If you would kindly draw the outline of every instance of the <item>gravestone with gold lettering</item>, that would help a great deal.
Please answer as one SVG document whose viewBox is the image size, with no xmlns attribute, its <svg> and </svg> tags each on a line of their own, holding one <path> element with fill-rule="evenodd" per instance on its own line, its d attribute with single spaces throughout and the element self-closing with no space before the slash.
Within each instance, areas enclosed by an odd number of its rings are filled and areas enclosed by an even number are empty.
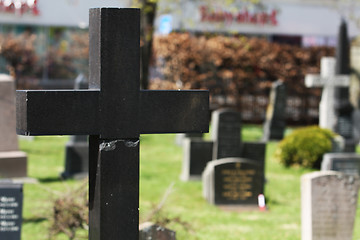
<svg viewBox="0 0 360 240">
<path fill-rule="evenodd" d="M 264 186 L 263 169 L 260 163 L 244 158 L 224 158 L 214 161 L 208 163 L 202 176 L 203 178 L 203 196 L 211 204 L 228 206 L 232 205 L 257 206 L 259 194 L 263 194 Z"/>
<path fill-rule="evenodd" d="M 241 116 L 239 112 L 228 108 L 215 110 L 212 114 L 212 126 L 211 141 L 205 140 L 199 136 L 196 138 L 186 138 L 183 142 L 183 164 L 181 178 L 183 181 L 194 180 L 201 180 L 201 176 L 208 162 L 213 160 L 214 161 L 224 158 L 238 157 L 245 158 L 260 164 L 262 174 L 264 179 L 264 171 L 266 147 L 266 142 L 245 142 L 241 141 Z"/>
</svg>

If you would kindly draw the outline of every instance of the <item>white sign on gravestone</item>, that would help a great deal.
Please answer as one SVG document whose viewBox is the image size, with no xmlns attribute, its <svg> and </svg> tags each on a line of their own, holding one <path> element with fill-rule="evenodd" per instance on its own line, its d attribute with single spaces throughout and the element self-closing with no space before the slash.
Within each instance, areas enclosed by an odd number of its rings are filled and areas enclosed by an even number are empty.
<svg viewBox="0 0 360 240">
<path fill-rule="evenodd" d="M 319 110 L 319 126 L 322 128 L 326 128 L 334 131 L 336 117 L 334 108 L 335 104 L 335 87 L 349 87 L 350 83 L 350 76 L 346 75 L 336 75 L 335 72 L 336 59 L 333 57 L 323 57 L 321 60 L 321 71 L 320 75 L 312 74 L 307 74 L 305 78 L 305 85 L 308 87 L 323 87 L 322 95 Z"/>
<path fill-rule="evenodd" d="M 355 219 L 360 181 L 358 175 L 347 175 L 341 172 L 329 171 L 323 171 L 319 172 L 314 172 L 306 174 L 301 177 L 301 240 L 351 240 L 352 238 Z"/>
</svg>

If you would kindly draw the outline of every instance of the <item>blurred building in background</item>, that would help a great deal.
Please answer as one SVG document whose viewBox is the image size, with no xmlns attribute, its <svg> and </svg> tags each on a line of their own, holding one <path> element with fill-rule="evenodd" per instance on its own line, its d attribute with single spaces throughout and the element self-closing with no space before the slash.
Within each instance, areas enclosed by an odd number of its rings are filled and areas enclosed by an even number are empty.
<svg viewBox="0 0 360 240">
<path fill-rule="evenodd" d="M 83 72 L 87 73 L 88 57 L 88 39 L 87 34 L 88 30 L 89 17 L 88 13 L 90 8 L 99 7 L 129 7 L 131 0 L 29 0 L 0 0 L 0 30 L 1 52 L 2 58 L 0 62 L 0 72 L 10 73 L 14 75 L 19 79 L 29 82 L 36 81 L 36 85 L 46 88 L 69 88 L 73 87 L 73 81 L 77 75 Z M 9 62 L 11 66 L 9 70 Z"/>
<path fill-rule="evenodd" d="M 45 88 L 72 88 L 74 80 L 79 73 L 87 74 L 88 60 L 88 12 L 91 7 L 129 7 L 140 1 L 131 0 L 5 0 L 0 0 L 0 73 L 11 73 L 17 80 L 17 86 L 31 88 L 36 85 Z M 235 34 L 265 38 L 271 41 L 293 44 L 299 46 L 334 46 L 336 42 L 336 33 L 342 17 L 346 19 L 348 23 L 349 35 L 353 37 L 360 34 L 360 1 L 356 0 L 280 0 L 246 1 L 239 0 L 227 1 L 205 0 L 158 0 L 156 13 L 155 34 L 167 34 L 173 31 L 180 32 L 186 31 L 196 34 L 216 34 L 231 35 Z"/>
<path fill-rule="evenodd" d="M 257 1 L 257 4 L 251 3 L 255 1 L 243 1 L 239 0 L 229 1 L 185 0 L 174 1 L 160 0 L 158 7 L 158 16 L 156 20 L 156 32 L 159 34 L 166 34 L 172 31 L 188 31 L 196 33 L 202 32 L 230 34 L 242 34 L 250 36 L 264 37 L 272 41 L 293 44 L 301 46 L 312 46 L 317 45 L 334 46 L 336 43 L 336 35 L 342 18 L 347 19 L 350 36 L 353 37 L 360 34 L 360 1 L 354 0 L 271 0 Z"/>
</svg>

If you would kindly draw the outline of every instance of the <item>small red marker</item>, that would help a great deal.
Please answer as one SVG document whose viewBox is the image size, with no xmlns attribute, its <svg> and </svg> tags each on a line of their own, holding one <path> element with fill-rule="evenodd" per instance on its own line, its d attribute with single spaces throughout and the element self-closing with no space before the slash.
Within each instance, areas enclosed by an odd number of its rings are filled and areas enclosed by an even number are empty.
<svg viewBox="0 0 360 240">
<path fill-rule="evenodd" d="M 263 194 L 259 194 L 258 197 L 258 204 L 260 211 L 265 211 L 266 209 L 265 198 Z"/>
</svg>

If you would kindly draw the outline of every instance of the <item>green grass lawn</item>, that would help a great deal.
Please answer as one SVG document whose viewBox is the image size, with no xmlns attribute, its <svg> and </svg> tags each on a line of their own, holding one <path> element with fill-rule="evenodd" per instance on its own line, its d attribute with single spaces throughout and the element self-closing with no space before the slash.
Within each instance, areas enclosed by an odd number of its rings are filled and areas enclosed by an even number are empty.
<svg viewBox="0 0 360 240">
<path fill-rule="evenodd" d="M 140 222 L 150 219 L 168 223 L 167 227 L 175 230 L 179 240 L 237 240 L 241 239 L 258 240 L 297 240 L 301 240 L 300 197 L 300 175 L 311 171 L 300 168 L 285 168 L 275 161 L 273 157 L 277 142 L 269 142 L 267 146 L 265 195 L 267 202 L 268 212 L 225 212 L 207 203 L 202 196 L 202 182 L 182 182 L 179 178 L 181 172 L 182 156 L 182 148 L 174 144 L 175 135 L 169 135 L 141 135 L 140 158 Z M 63 171 L 64 161 L 64 146 L 68 137 L 37 137 L 32 142 L 21 140 L 20 145 L 21 149 L 28 153 L 29 163 L 28 175 L 39 180 L 39 184 L 24 184 L 24 202 L 22 240 L 41 240 L 49 239 L 49 228 L 53 202 L 57 197 L 81 186 L 84 181 L 60 181 L 59 174 Z M 261 139 L 262 131 L 258 126 L 246 126 L 243 130 L 243 140 L 248 141 Z M 354 239 L 360 239 L 360 214 L 358 210 L 354 231 Z M 154 215 L 153 210 L 163 201 L 161 209 Z M 69 239 L 62 234 L 53 239 Z"/>
</svg>

